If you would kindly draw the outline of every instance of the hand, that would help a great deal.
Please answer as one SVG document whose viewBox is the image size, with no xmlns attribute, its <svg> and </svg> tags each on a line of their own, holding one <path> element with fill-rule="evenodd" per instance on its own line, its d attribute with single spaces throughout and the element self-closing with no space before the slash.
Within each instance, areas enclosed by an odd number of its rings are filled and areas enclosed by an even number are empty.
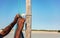
<svg viewBox="0 0 60 38">
<path fill-rule="evenodd" d="M 25 21 L 25 19 L 23 18 L 19 18 L 17 22 L 17 23 L 20 28 L 22 24 L 22 27 Z"/>
<path fill-rule="evenodd" d="M 23 18 L 18 14 L 16 14 L 16 15 L 13 22 L 17 22 L 18 18 Z"/>
<path fill-rule="evenodd" d="M 25 19 L 23 17 L 20 21 L 24 23 L 25 21 Z"/>
<path fill-rule="evenodd" d="M 15 19 L 19 19 L 17 18 L 22 17 L 18 14 L 16 14 Z"/>
</svg>

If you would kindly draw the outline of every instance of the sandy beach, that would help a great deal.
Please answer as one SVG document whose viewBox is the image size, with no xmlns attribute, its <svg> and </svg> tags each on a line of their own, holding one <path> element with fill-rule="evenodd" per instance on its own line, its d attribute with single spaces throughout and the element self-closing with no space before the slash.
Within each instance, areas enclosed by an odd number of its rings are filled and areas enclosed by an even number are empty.
<svg viewBox="0 0 60 38">
<path fill-rule="evenodd" d="M 32 31 L 32 33 L 31 38 L 60 38 L 60 33 L 56 32 L 50 32 L 38 31 Z M 3 38 L 13 38 L 14 36 L 14 32 L 13 31 L 11 32 L 6 36 Z M 23 30 L 23 32 L 24 32 L 24 31 Z M 24 34 L 25 36 L 25 33 Z"/>
</svg>

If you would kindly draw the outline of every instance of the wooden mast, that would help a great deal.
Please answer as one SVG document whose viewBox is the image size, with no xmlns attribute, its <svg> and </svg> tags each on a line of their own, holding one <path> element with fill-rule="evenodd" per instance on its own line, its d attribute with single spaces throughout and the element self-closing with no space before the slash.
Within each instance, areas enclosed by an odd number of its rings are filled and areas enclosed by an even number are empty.
<svg viewBox="0 0 60 38">
<path fill-rule="evenodd" d="M 31 5 L 31 0 L 26 0 L 26 30 L 25 34 L 26 32 L 26 37 L 24 38 L 31 38 L 31 32 L 32 20 L 32 16 Z"/>
</svg>

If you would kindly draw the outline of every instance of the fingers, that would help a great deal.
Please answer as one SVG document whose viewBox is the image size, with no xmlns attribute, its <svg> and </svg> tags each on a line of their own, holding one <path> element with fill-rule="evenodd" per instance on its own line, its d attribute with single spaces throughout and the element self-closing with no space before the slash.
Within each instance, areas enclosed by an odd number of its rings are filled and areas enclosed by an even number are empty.
<svg viewBox="0 0 60 38">
<path fill-rule="evenodd" d="M 21 18 L 22 18 L 21 15 L 17 14 L 16 13 L 16 17 Z"/>
<path fill-rule="evenodd" d="M 26 19 L 22 18 L 17 21 L 24 23 L 26 21 L 24 20 Z"/>
<path fill-rule="evenodd" d="M 24 24 L 25 20 L 24 18 L 19 18 L 17 22 L 18 26 L 22 27 L 21 26 L 21 24 Z"/>
<path fill-rule="evenodd" d="M 18 20 L 18 18 L 23 18 L 18 14 L 16 14 L 15 18 L 13 19 Z"/>
</svg>

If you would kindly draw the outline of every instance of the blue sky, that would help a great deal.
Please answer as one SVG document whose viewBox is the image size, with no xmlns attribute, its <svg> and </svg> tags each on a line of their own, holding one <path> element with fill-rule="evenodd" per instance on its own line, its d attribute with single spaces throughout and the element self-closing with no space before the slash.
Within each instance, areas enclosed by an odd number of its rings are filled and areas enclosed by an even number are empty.
<svg viewBox="0 0 60 38">
<path fill-rule="evenodd" d="M 60 30 L 60 0 L 32 0 L 32 29 L 37 29 L 38 30 L 42 29 L 53 30 Z M 18 13 L 20 13 L 21 14 L 26 12 L 25 8 L 26 10 L 25 6 L 26 2 L 25 4 L 25 0 L 0 0 L 0 29 L 4 28 L 5 27 L 10 24 L 13 20 L 15 15 Z"/>
</svg>

